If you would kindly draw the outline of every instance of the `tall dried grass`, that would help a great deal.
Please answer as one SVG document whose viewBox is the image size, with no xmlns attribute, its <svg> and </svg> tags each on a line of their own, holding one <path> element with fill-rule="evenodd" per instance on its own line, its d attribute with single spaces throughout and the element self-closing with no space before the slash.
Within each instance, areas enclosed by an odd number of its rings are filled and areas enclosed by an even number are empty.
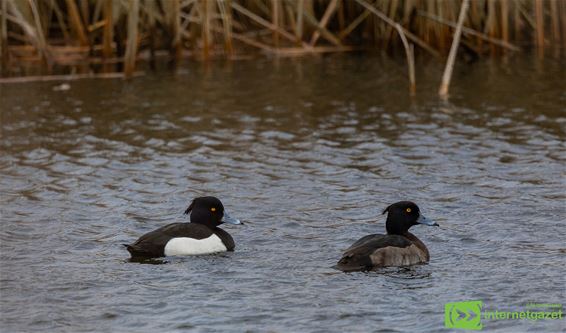
<svg viewBox="0 0 566 333">
<path fill-rule="evenodd" d="M 186 57 L 205 59 L 217 57 L 231 58 L 256 51 L 280 56 L 365 49 L 397 50 L 405 45 L 400 37 L 405 37 L 419 49 L 435 56 L 446 55 L 452 43 L 462 0 L 236 0 L 0 0 L 0 63 L 3 77 L 22 75 L 21 68 L 23 63 L 36 62 L 47 71 L 63 71 L 70 66 L 88 66 L 91 72 L 124 70 L 127 75 L 133 75 L 138 59 L 148 59 L 153 65 L 157 56 L 168 55 L 174 63 Z M 540 56 L 544 56 L 544 50 L 552 47 L 563 55 L 566 48 L 566 0 L 473 0 L 463 22 L 461 43 L 467 51 L 479 56 L 503 54 L 524 49 L 535 48 Z"/>
</svg>

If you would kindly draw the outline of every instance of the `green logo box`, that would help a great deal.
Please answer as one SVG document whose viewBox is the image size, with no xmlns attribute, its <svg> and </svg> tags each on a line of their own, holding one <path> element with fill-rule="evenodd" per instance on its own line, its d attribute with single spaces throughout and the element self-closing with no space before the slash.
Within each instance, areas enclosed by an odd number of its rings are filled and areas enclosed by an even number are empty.
<svg viewBox="0 0 566 333">
<path fill-rule="evenodd" d="M 446 328 L 455 328 L 471 330 L 480 330 L 484 327 L 481 322 L 481 310 L 483 305 L 482 301 L 465 301 L 461 302 L 451 302 L 445 304 L 445 319 L 444 323 Z"/>
</svg>

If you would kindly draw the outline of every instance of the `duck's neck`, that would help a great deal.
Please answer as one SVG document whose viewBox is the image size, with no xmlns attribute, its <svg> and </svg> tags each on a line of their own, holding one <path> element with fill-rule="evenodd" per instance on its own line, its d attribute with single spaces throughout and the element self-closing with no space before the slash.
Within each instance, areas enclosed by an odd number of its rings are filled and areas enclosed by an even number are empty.
<svg viewBox="0 0 566 333">
<path fill-rule="evenodd" d="M 419 239 L 413 234 L 408 231 L 407 231 L 403 233 L 403 236 L 410 240 L 416 246 L 425 253 L 427 262 L 430 258 L 430 256 L 427 248 L 421 240 Z"/>
<path fill-rule="evenodd" d="M 191 220 L 190 223 L 198 224 L 203 225 L 211 229 L 215 229 L 217 226 L 211 224 L 206 221 L 202 221 L 198 220 L 195 221 Z"/>
</svg>

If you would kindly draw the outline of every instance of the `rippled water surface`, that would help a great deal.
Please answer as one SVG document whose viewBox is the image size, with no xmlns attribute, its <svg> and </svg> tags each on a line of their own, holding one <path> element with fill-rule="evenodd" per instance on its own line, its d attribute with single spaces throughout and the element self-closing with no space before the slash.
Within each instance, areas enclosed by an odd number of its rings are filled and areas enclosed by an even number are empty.
<svg viewBox="0 0 566 333">
<path fill-rule="evenodd" d="M 566 183 L 565 179 L 566 71 L 560 62 L 529 59 L 459 64 L 453 78 L 451 103 L 440 103 L 435 95 L 443 64 L 433 62 L 419 64 L 417 98 L 408 98 L 404 62 L 352 55 L 301 59 L 264 60 L 188 65 L 177 75 L 149 75 L 132 80 L 86 80 L 70 82 L 70 90 L 58 91 L 54 82 L 1 85 L 0 207 L 1 331 L 6 332 L 154 332 L 159 331 L 390 332 L 449 331 L 444 328 L 444 302 L 480 299 L 490 309 L 518 310 L 528 302 L 565 303 L 565 257 Z M 131 263 L 122 244 L 133 241 L 143 233 L 172 222 L 186 221 L 182 213 L 193 196 L 217 195 L 232 214 L 246 222 L 244 226 L 224 226 L 238 244 L 234 253 L 183 258 L 167 258 L 162 265 Z M 428 265 L 366 273 L 345 274 L 332 268 L 345 248 L 363 235 L 384 231 L 383 208 L 401 199 L 415 200 L 425 215 L 439 223 L 441 228 L 415 227 L 411 229 L 428 245 L 432 258 Z M 488 331 L 519 332 L 565 331 L 565 321 L 509 321 L 483 321 Z"/>
</svg>

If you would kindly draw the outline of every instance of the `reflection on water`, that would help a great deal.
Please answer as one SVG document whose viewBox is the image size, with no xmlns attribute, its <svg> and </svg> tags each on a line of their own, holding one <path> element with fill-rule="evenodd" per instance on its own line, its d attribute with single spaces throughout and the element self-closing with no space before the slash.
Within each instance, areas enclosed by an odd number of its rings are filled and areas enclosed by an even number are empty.
<svg viewBox="0 0 566 333">
<path fill-rule="evenodd" d="M 550 61 L 541 64 L 527 58 L 503 64 L 494 62 L 476 63 L 456 68 L 450 103 L 441 103 L 434 97 L 443 64 L 423 63 L 419 65 L 417 98 L 409 99 L 403 64 L 380 58 L 353 56 L 333 56 L 310 59 L 217 63 L 205 68 L 193 63 L 178 75 L 152 75 L 127 82 L 119 80 L 88 80 L 72 82 L 69 91 L 53 91 L 54 82 L 1 86 L 0 206 L 1 326 L 8 331 L 173 331 L 177 330 L 218 331 L 352 331 L 385 330 L 404 332 L 443 330 L 443 303 L 478 298 L 490 306 L 504 309 L 522 306 L 528 302 L 559 303 L 565 299 L 564 280 L 565 159 L 564 135 L 566 95 L 563 64 Z M 131 263 L 122 245 L 157 227 L 184 219 L 182 212 L 193 196 L 217 195 L 232 213 L 248 223 L 240 227 L 225 226 L 237 242 L 236 252 L 218 255 L 154 260 L 155 266 Z M 431 264 L 366 273 L 343 274 L 332 269 L 344 248 L 363 235 L 384 231 L 383 207 L 402 198 L 416 201 L 426 215 L 440 222 L 442 229 L 413 228 L 431 251 Z M 505 331 L 559 331 L 561 323 L 548 321 L 530 322 L 484 322 L 486 329 Z"/>
</svg>

